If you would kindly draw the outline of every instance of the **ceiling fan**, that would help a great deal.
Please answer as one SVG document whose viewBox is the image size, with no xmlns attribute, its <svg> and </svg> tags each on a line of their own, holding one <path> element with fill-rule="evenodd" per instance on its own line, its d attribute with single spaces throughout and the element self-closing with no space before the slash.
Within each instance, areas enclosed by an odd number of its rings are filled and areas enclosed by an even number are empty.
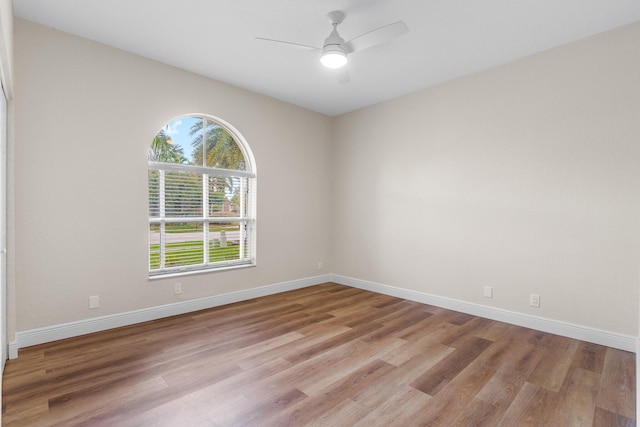
<svg viewBox="0 0 640 427">
<path fill-rule="evenodd" d="M 322 47 L 317 47 L 291 42 L 259 37 L 254 38 L 260 40 L 279 43 L 287 45 L 321 52 L 320 61 L 325 67 L 333 69 L 339 69 L 337 76 L 340 83 L 347 83 L 351 80 L 348 73 L 344 67 L 348 61 L 348 55 L 386 42 L 408 32 L 409 29 L 403 21 L 399 21 L 383 26 L 360 35 L 346 42 L 339 34 L 337 30 L 337 26 L 342 23 L 345 17 L 344 13 L 340 11 L 333 11 L 328 13 L 327 17 L 333 28 L 330 34 L 324 41 Z"/>
</svg>

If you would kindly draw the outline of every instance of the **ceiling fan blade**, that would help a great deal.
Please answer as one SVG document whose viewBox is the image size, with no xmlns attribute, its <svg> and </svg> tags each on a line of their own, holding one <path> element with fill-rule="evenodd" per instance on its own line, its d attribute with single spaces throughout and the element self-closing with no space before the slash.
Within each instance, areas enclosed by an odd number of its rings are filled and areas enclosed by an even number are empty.
<svg viewBox="0 0 640 427">
<path fill-rule="evenodd" d="M 392 40 L 392 39 L 408 32 L 409 30 L 408 26 L 402 21 L 397 21 L 397 22 L 378 28 L 356 37 L 346 43 L 347 47 L 351 52 L 360 51 L 386 42 Z"/>
<path fill-rule="evenodd" d="M 350 83 L 350 76 L 348 70 L 344 67 L 336 70 L 336 77 L 339 83 L 343 85 L 349 83 Z"/>
<path fill-rule="evenodd" d="M 322 49 L 315 47 L 301 44 L 279 40 L 266 38 L 259 37 L 255 37 L 256 40 L 260 40 L 269 42 L 273 42 L 290 46 L 304 49 L 309 50 L 319 51 Z"/>
</svg>

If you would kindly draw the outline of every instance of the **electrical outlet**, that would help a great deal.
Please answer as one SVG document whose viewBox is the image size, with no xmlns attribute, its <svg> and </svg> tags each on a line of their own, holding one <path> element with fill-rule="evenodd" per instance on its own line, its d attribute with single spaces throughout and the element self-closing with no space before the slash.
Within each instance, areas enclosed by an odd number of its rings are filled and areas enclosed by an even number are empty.
<svg viewBox="0 0 640 427">
<path fill-rule="evenodd" d="M 100 304 L 100 299 L 99 295 L 95 295 L 97 296 L 90 296 L 89 299 L 89 309 L 95 309 L 99 308 Z"/>
<path fill-rule="evenodd" d="M 493 287 L 489 286 L 485 286 L 484 289 L 484 297 L 487 298 L 492 298 L 493 294 Z"/>
<path fill-rule="evenodd" d="M 535 307 L 540 307 L 540 295 L 536 294 L 530 294 L 530 306 Z"/>
<path fill-rule="evenodd" d="M 322 270 L 323 268 L 323 263 L 322 261 L 318 261 L 317 268 L 318 270 Z"/>
<path fill-rule="evenodd" d="M 182 283 L 178 283 L 180 282 L 176 283 L 175 282 L 174 290 L 174 294 L 181 294 L 182 292 Z"/>
</svg>

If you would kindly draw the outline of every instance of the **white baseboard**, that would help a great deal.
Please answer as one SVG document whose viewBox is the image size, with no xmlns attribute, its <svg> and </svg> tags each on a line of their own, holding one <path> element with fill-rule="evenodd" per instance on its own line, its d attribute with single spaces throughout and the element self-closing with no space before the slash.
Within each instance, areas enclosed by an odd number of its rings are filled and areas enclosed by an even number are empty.
<svg viewBox="0 0 640 427">
<path fill-rule="evenodd" d="M 18 350 L 25 347 L 143 322 L 205 309 L 328 282 L 332 282 L 461 312 L 512 324 L 585 341 L 640 354 L 640 340 L 634 337 L 554 320 L 448 298 L 334 274 L 328 274 L 319 276 L 296 280 L 230 293 L 132 311 L 17 332 L 15 341 L 9 342 L 9 359 L 18 358 Z"/>
<path fill-rule="evenodd" d="M 174 303 L 127 312 L 104 316 L 17 332 L 15 341 L 9 342 L 9 358 L 14 359 L 18 357 L 18 350 L 25 347 L 96 332 L 162 318 L 196 311 L 246 300 L 287 291 L 306 287 L 331 281 L 330 274 L 285 282 L 261 287 L 202 298 Z"/>
<path fill-rule="evenodd" d="M 396 287 L 338 275 L 331 274 L 331 281 L 344 285 L 431 305 L 520 326 L 571 338 L 577 339 L 631 352 L 636 352 L 640 350 L 639 340 L 635 337 L 564 322 L 477 304 Z"/>
<path fill-rule="evenodd" d="M 18 343 L 16 339 L 15 341 L 13 341 L 9 342 L 8 358 L 10 359 L 14 359 L 18 357 Z"/>
</svg>

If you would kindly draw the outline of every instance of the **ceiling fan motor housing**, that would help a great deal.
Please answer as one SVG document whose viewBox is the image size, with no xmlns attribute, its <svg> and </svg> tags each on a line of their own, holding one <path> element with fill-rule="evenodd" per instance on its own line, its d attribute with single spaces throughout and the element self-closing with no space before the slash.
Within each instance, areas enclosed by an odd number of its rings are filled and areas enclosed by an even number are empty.
<svg viewBox="0 0 640 427">
<path fill-rule="evenodd" d="M 329 68 L 339 68 L 347 64 L 347 52 L 345 48 L 345 41 L 339 34 L 337 31 L 337 26 L 345 16 L 342 12 L 336 11 L 329 14 L 329 18 L 333 25 L 333 29 L 330 34 L 325 40 L 322 48 L 321 61 L 323 65 Z M 340 14 L 336 17 L 339 18 L 339 22 L 331 19 L 337 18 L 331 14 Z"/>
</svg>

